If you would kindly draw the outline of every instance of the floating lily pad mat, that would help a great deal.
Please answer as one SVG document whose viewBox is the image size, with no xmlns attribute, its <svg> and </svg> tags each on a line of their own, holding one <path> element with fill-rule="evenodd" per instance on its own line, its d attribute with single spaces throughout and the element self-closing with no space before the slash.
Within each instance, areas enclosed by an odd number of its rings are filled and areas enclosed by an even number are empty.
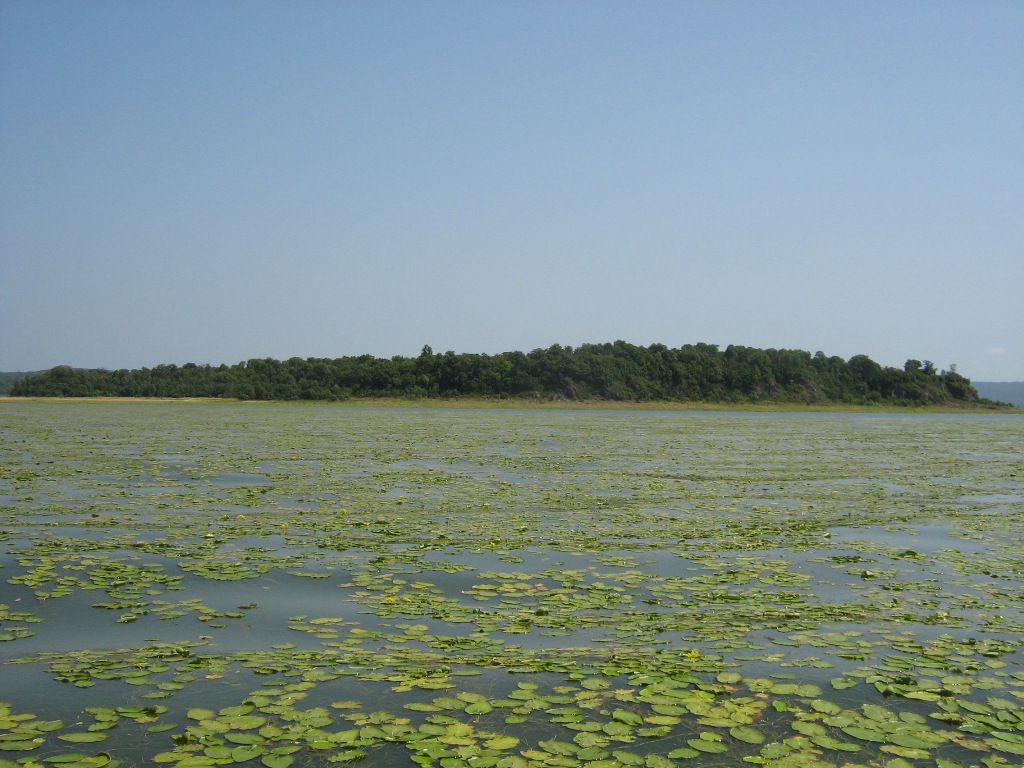
<svg viewBox="0 0 1024 768">
<path fill-rule="evenodd" d="M 1024 418 L 1018 415 L 385 408 L 317 405 L 0 400 L 0 767 L 263 765 L 476 768 L 725 766 L 939 768 L 1024 766 Z"/>
</svg>

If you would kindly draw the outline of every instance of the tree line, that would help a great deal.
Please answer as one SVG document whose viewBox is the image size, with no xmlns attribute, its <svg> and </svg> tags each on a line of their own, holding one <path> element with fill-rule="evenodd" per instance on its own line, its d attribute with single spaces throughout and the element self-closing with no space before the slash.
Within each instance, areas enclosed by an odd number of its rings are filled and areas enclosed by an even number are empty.
<svg viewBox="0 0 1024 768">
<path fill-rule="evenodd" d="M 713 344 L 699 343 L 672 349 L 660 343 L 645 347 L 619 342 L 510 352 L 497 354 L 435 353 L 426 345 L 418 357 L 377 358 L 369 355 L 334 358 L 251 359 L 234 365 L 171 364 L 132 370 L 83 369 L 61 366 L 20 378 L 10 389 L 13 396 L 185 397 L 232 398 L 243 400 L 344 400 L 352 398 L 395 397 L 404 398 L 463 397 L 630 401 L 768 402 L 923 405 L 984 403 L 969 380 L 954 370 L 940 371 L 929 361 L 908 360 L 902 369 L 881 366 L 864 354 L 845 359 L 797 350 L 762 349 L 732 345 L 723 350 Z"/>
<path fill-rule="evenodd" d="M 0 372 L 0 396 L 8 395 L 17 381 L 29 375 L 31 372 Z"/>
</svg>

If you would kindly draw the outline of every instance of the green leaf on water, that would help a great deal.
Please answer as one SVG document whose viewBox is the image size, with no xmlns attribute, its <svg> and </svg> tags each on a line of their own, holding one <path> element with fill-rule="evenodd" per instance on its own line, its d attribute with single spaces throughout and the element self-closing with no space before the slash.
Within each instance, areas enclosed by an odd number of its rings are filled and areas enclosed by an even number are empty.
<svg viewBox="0 0 1024 768">
<path fill-rule="evenodd" d="M 695 749 L 688 747 L 680 748 L 670 751 L 667 756 L 672 759 L 689 759 L 697 756 L 702 753 Z"/>
<path fill-rule="evenodd" d="M 242 745 L 249 745 L 260 744 L 265 738 L 258 733 L 242 732 L 229 732 L 222 735 L 225 741 L 235 744 Z"/>
<path fill-rule="evenodd" d="M 639 726 L 643 724 L 644 720 L 642 716 L 632 711 L 621 709 L 617 709 L 612 712 L 612 719 L 631 726 Z"/>
<path fill-rule="evenodd" d="M 697 738 L 687 740 L 687 742 L 692 748 L 700 752 L 711 753 L 721 753 L 728 750 L 728 745 L 722 742 L 705 740 Z"/>
<path fill-rule="evenodd" d="M 222 717 L 218 720 L 223 723 L 231 730 L 252 730 L 260 727 L 267 722 L 266 717 L 254 715 L 239 715 L 231 717 Z"/>
<path fill-rule="evenodd" d="M 811 738 L 812 743 L 827 749 L 851 752 L 858 752 L 861 748 L 859 745 L 848 742 L 843 742 L 831 737 L 827 735 L 816 735 Z"/>
<path fill-rule="evenodd" d="M 898 756 L 902 758 L 921 760 L 929 758 L 931 754 L 926 750 L 922 749 L 910 748 L 897 745 L 887 744 L 880 747 L 881 751 Z"/>
<path fill-rule="evenodd" d="M 91 743 L 103 741 L 107 739 L 107 734 L 102 732 L 80 732 L 76 733 L 61 734 L 58 738 L 64 741 L 74 743 Z"/>
<path fill-rule="evenodd" d="M 45 762 L 57 764 L 72 763 L 87 757 L 88 755 L 81 753 L 70 753 L 45 758 L 41 761 Z"/>
<path fill-rule="evenodd" d="M 258 744 L 244 745 L 238 746 L 231 750 L 231 757 L 234 762 L 244 762 L 262 756 L 266 751 L 264 747 Z"/>
<path fill-rule="evenodd" d="M 35 749 L 43 745 L 44 740 L 39 738 L 33 739 L 16 739 L 0 741 L 0 750 L 7 751 L 25 751 Z"/>
<path fill-rule="evenodd" d="M 751 744 L 759 744 L 765 742 L 765 737 L 763 733 L 755 728 L 748 726 L 738 726 L 730 729 L 729 734 L 740 741 Z"/>
<path fill-rule="evenodd" d="M 886 743 L 888 740 L 888 735 L 882 731 L 862 726 L 853 725 L 840 728 L 844 733 L 852 737 L 865 741 L 880 743 Z"/>
<path fill-rule="evenodd" d="M 521 741 L 517 738 L 512 736 L 497 736 L 484 742 L 484 746 L 493 750 L 505 750 L 510 749 L 518 745 Z"/>
<path fill-rule="evenodd" d="M 430 704 L 421 702 L 410 702 L 403 705 L 403 708 L 414 711 L 429 712 L 436 712 L 443 711 L 442 708 L 434 704 Z"/>
<path fill-rule="evenodd" d="M 261 758 L 261 762 L 268 768 L 288 768 L 296 760 L 291 754 L 267 754 Z"/>
</svg>

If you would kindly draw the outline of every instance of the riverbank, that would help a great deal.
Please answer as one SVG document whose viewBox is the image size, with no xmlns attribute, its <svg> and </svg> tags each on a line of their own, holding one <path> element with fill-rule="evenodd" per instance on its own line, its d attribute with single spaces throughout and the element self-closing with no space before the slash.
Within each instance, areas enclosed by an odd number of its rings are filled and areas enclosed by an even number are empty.
<svg viewBox="0 0 1024 768">
<path fill-rule="evenodd" d="M 770 402 L 643 401 L 577 400 L 551 398 L 401 398 L 397 397 L 375 398 L 353 398 L 335 401 L 305 400 L 242 400 L 227 398 L 79 397 L 22 397 L 0 396 L 0 403 L 13 402 L 196 403 L 247 404 L 268 406 L 285 404 L 318 407 L 453 408 L 530 409 L 582 410 L 697 411 L 834 412 L 898 413 L 1024 413 L 1024 409 L 997 403 L 978 405 L 938 405 L 904 406 L 885 404 L 869 404 Z"/>
</svg>

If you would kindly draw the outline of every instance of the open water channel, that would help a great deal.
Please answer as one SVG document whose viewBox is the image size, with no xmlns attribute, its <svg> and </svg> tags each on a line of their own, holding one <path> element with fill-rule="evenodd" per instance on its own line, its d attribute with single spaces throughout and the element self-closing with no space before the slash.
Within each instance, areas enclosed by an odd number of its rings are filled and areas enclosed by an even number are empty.
<svg viewBox="0 0 1024 768">
<path fill-rule="evenodd" d="M 1024 416 L 1012 414 L 933 414 L 375 407 L 335 405 L 0 400 L 0 766 L 264 765 L 270 768 L 348 764 L 466 768 L 726 766 L 944 768 L 1024 765 Z"/>
</svg>

